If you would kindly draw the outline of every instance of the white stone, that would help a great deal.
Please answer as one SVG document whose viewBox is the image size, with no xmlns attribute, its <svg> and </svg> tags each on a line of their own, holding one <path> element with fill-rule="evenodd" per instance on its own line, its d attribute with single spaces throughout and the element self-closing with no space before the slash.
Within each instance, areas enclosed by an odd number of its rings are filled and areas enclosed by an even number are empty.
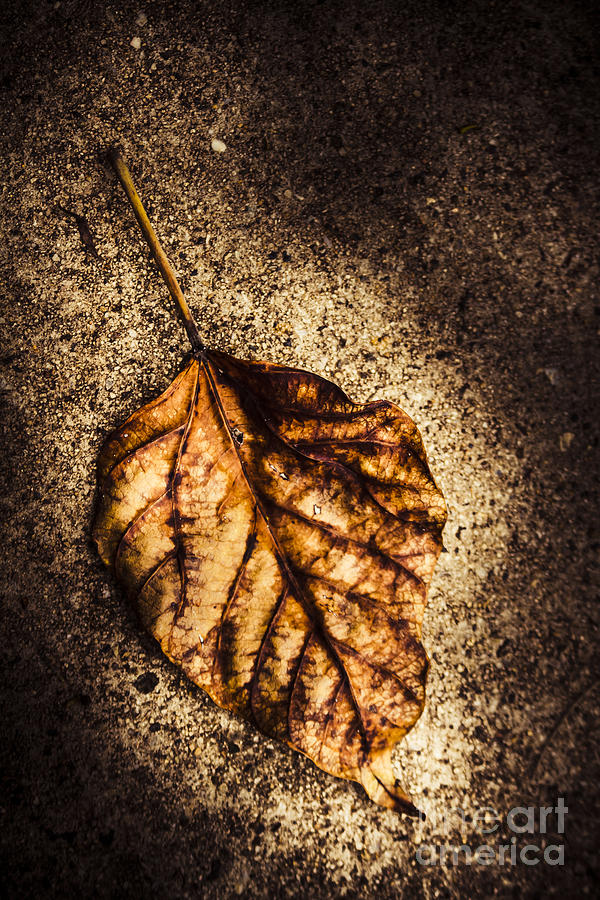
<svg viewBox="0 0 600 900">
<path fill-rule="evenodd" d="M 211 142 L 211 147 L 214 152 L 221 153 L 225 152 L 227 148 L 225 143 L 220 140 L 214 137 Z"/>
</svg>

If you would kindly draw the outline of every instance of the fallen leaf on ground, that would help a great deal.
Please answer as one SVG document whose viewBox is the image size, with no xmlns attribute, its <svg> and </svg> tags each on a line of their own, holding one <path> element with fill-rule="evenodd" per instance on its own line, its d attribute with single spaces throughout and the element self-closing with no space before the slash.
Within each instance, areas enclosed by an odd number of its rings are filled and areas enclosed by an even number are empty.
<svg viewBox="0 0 600 900">
<path fill-rule="evenodd" d="M 389 401 L 354 404 L 337 386 L 310 372 L 279 365 L 244 361 L 202 347 L 161 396 L 136 412 L 107 439 L 99 458 L 100 503 L 93 532 L 101 555 L 126 590 L 147 630 L 158 640 L 164 653 L 220 705 L 254 722 L 264 733 L 288 743 L 329 773 L 361 783 L 375 803 L 413 814 L 417 811 L 392 772 L 391 750 L 419 718 L 424 706 L 428 659 L 420 640 L 427 588 L 441 547 L 441 533 L 446 517 L 444 500 L 432 478 L 419 432 L 410 418 Z"/>
</svg>

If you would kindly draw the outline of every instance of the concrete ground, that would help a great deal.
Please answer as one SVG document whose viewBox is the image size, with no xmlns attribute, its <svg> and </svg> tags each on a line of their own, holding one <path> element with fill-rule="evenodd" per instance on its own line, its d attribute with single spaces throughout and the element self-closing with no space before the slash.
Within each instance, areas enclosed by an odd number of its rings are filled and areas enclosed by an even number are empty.
<svg viewBox="0 0 600 900">
<path fill-rule="evenodd" d="M 335 2 L 93 3 L 16 1 L 3 7 L 1 66 L 2 228 L 3 566 L 0 879 L 10 897 L 567 897 L 593 894 L 598 868 L 598 552 L 599 110 L 598 24 L 591 2 Z M 358 787 L 336 780 L 215 706 L 156 651 L 101 564 L 89 537 L 95 499 L 95 457 L 107 432 L 169 383 L 187 353 L 186 337 L 102 151 L 119 142 L 208 342 L 240 356 L 294 363 L 334 379 L 357 401 L 383 396 L 399 403 L 418 423 L 451 512 L 425 618 L 424 642 L 432 661 L 426 713 L 398 750 L 397 771 L 428 819 L 420 824 L 373 806 Z M 505 817 L 514 807 L 556 806 L 560 796 L 568 806 L 563 834 L 553 812 L 544 833 L 514 833 Z M 491 864 L 440 861 L 434 846 L 491 846 Z M 498 847 L 512 838 L 538 863 L 498 864 Z M 481 835 L 478 809 L 493 806 L 502 821 L 496 831 Z M 99 258 L 86 250 L 71 212 L 86 217 Z M 545 845 L 564 846 L 564 866 L 542 861 Z"/>
</svg>

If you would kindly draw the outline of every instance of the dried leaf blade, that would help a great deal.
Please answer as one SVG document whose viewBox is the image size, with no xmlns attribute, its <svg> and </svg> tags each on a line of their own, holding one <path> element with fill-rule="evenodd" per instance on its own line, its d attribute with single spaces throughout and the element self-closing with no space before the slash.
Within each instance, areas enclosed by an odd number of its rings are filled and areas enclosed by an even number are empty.
<svg viewBox="0 0 600 900">
<path fill-rule="evenodd" d="M 427 584 L 441 546 L 444 502 L 430 474 L 417 429 L 406 415 L 389 403 L 353 404 L 337 387 L 310 373 L 271 364 L 251 363 L 208 352 L 190 363 L 160 399 L 137 412 L 107 440 L 98 464 L 104 486 L 94 534 L 101 554 L 129 591 L 143 621 L 169 657 L 220 705 L 254 721 L 262 731 L 289 743 L 331 774 L 360 781 L 376 803 L 413 812 L 409 798 L 394 780 L 389 751 L 417 720 L 423 708 L 428 661 L 420 640 Z M 375 465 L 378 445 L 384 444 L 383 461 Z"/>
</svg>

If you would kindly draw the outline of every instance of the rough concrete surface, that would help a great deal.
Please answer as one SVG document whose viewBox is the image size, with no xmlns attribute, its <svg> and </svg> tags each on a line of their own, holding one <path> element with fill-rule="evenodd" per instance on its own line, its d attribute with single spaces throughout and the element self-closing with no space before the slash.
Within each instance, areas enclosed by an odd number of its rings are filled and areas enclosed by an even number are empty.
<svg viewBox="0 0 600 900">
<path fill-rule="evenodd" d="M 8 897 L 566 897 L 593 894 L 598 873 L 597 597 L 599 242 L 598 23 L 592 2 L 325 2 L 101 3 L 3 3 L 1 67 L 2 241 L 3 536 L 1 881 Z M 422 636 L 432 662 L 425 714 L 397 751 L 398 773 L 428 821 L 410 820 L 373 806 L 359 787 L 335 779 L 215 706 L 160 655 L 107 575 L 91 542 L 96 455 L 106 433 L 167 385 L 187 353 L 185 334 L 102 151 L 119 142 L 208 342 L 240 356 L 297 364 L 334 379 L 357 401 L 383 396 L 399 403 L 418 423 L 451 511 Z M 564 865 L 475 863 L 420 865 L 415 854 L 421 844 L 501 845 L 512 837 L 522 846 L 564 845 Z M 553 813 L 544 833 L 513 834 L 505 818 L 515 806 L 554 806 L 562 796 L 568 807 L 563 835 Z M 498 830 L 482 837 L 472 816 L 489 805 L 503 818 Z M 75 219 L 64 211 L 86 217 L 99 258 L 84 249 Z M 466 812 L 465 824 L 443 821 L 444 810 Z"/>
</svg>

